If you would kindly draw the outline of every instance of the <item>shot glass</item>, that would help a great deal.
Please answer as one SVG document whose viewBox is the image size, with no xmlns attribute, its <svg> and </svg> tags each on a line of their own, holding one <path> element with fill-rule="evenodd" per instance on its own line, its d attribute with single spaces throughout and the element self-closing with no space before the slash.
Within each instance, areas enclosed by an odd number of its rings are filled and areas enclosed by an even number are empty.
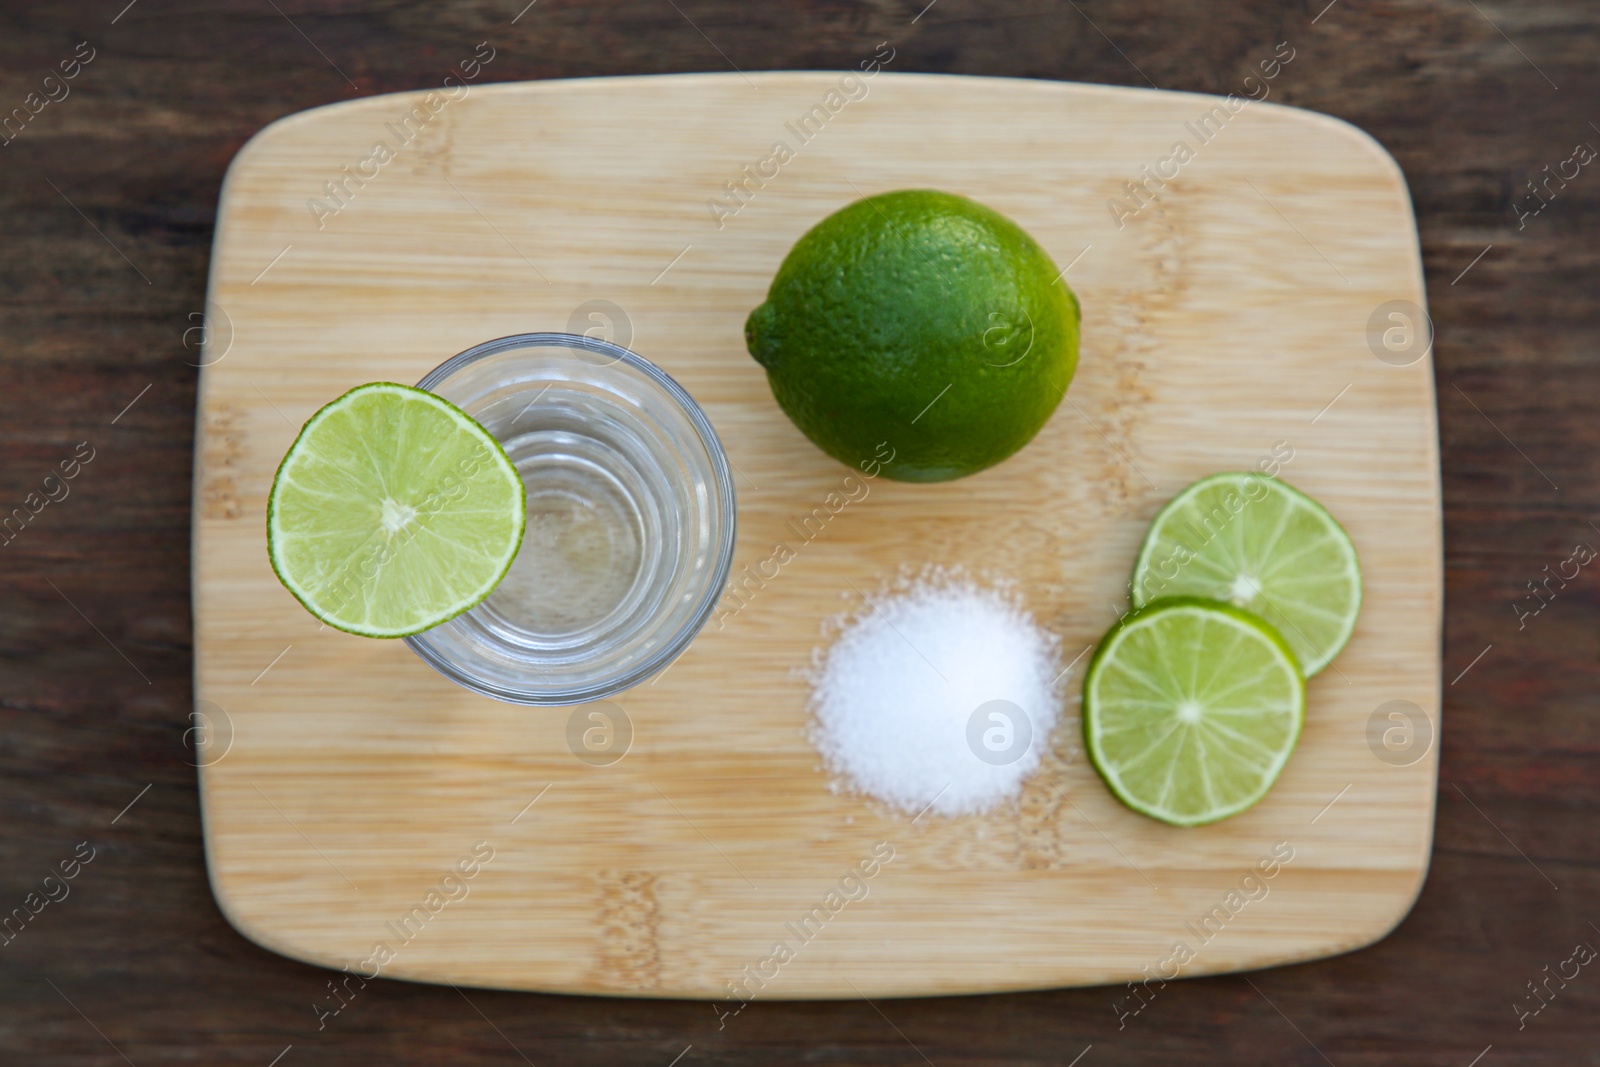
<svg viewBox="0 0 1600 1067">
<path fill-rule="evenodd" d="M 726 456 L 708 419 L 690 395 L 662 370 L 624 347 L 576 334 L 529 333 L 484 342 L 445 361 L 417 384 L 463 408 L 500 442 L 525 481 L 528 513 L 525 537 L 506 578 L 483 603 L 450 621 L 404 640 L 424 661 L 455 683 L 497 699 L 526 705 L 562 705 L 597 700 L 627 689 L 663 669 L 694 639 L 709 617 L 729 575 L 736 530 L 736 498 Z"/>
</svg>

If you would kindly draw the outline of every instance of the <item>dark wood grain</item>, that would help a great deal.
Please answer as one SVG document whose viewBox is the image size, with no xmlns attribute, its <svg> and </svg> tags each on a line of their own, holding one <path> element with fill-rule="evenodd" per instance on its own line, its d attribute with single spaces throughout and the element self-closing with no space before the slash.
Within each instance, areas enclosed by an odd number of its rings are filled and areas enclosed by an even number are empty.
<svg viewBox="0 0 1600 1067">
<path fill-rule="evenodd" d="M 1600 545 L 1599 165 L 1587 167 L 1520 230 L 1513 199 L 1583 140 L 1600 147 L 1600 9 L 1585 0 L 1356 0 L 1179 5 L 1162 0 L 970 0 L 762 5 L 720 0 L 637 0 L 603 5 L 537 0 L 478 0 L 453 4 L 279 0 L 219 3 L 9 0 L 0 6 L 0 115 L 19 105 L 85 39 L 96 58 L 0 152 L 0 510 L 17 507 L 84 441 L 95 457 L 0 553 L 0 916 L 23 903 L 85 841 L 95 858 L 0 951 L 0 1061 L 23 1064 L 324 1064 L 715 1063 L 1040 1063 L 1123 1064 L 1472 1064 L 1556 1065 L 1600 1062 L 1600 968 L 1586 968 L 1520 1029 L 1512 1006 L 1582 941 L 1600 944 L 1600 578 L 1589 567 L 1521 630 L 1512 605 L 1580 540 Z M 232 931 L 206 886 L 194 776 L 184 739 L 190 705 L 189 526 L 197 334 L 219 181 L 232 155 L 255 130 L 281 115 L 333 101 L 436 83 L 453 61 L 484 39 L 496 47 L 493 80 L 729 69 L 849 68 L 885 39 L 899 49 L 894 69 L 1022 76 L 1227 93 L 1280 40 L 1298 49 L 1272 99 L 1341 116 L 1374 134 L 1402 163 L 1416 201 L 1434 321 L 1446 509 L 1445 677 L 1447 685 L 1436 842 L 1431 874 L 1415 910 L 1385 942 L 1346 957 L 1256 974 L 1174 983 L 1119 1032 L 1110 989 L 883 1003 L 756 1004 L 721 1030 L 709 1004 L 530 996 L 374 982 L 320 1032 L 313 1009 L 329 974 L 264 952 Z"/>
</svg>

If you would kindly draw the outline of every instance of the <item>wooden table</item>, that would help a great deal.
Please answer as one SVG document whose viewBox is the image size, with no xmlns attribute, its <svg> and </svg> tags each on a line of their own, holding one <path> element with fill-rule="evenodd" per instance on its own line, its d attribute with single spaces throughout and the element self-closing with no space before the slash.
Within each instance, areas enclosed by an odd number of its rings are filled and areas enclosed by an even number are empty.
<svg viewBox="0 0 1600 1067">
<path fill-rule="evenodd" d="M 945 0 L 864 7 L 637 2 L 598 7 L 554 0 L 435 5 L 229 4 L 180 9 L 166 0 L 0 11 L 0 114 L 23 108 L 0 137 L 0 278 L 0 508 L 38 509 L 1 547 L 0 917 L 22 909 L 0 939 L 0 1060 L 41 1064 L 299 1064 L 794 1061 L 860 1063 L 1103 1063 L 1570 1064 L 1595 1053 L 1600 975 L 1568 963 L 1578 942 L 1600 946 L 1600 768 L 1595 686 L 1600 649 L 1600 585 L 1573 547 L 1600 543 L 1593 396 L 1600 395 L 1593 228 L 1600 217 L 1600 179 L 1573 146 L 1598 146 L 1600 12 L 1575 0 L 1520 6 L 1435 0 L 1186 5 Z M 236 935 L 214 906 L 204 874 L 195 786 L 188 578 L 195 367 L 218 180 L 240 144 L 273 118 L 326 102 L 440 83 L 482 43 L 493 51 L 482 81 L 724 69 L 852 68 L 889 41 L 895 69 L 1039 77 L 1229 93 L 1283 41 L 1297 54 L 1272 84 L 1272 99 L 1341 116 L 1372 132 L 1402 163 L 1417 205 L 1434 323 L 1446 505 L 1445 709 L 1434 867 L 1414 912 L 1387 941 L 1348 957 L 1261 973 L 1172 983 L 1119 1031 L 1112 988 L 931 1001 L 760 1003 L 723 1022 L 707 1003 L 540 997 L 377 982 L 344 994 L 345 1008 L 318 1021 L 332 974 L 271 955 Z"/>
</svg>

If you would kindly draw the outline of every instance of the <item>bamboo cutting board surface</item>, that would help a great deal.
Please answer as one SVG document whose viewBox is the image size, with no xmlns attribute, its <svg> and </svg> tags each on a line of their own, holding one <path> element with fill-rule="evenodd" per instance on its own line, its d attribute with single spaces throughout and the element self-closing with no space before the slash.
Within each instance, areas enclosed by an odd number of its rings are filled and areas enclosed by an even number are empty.
<svg viewBox="0 0 1600 1067">
<path fill-rule="evenodd" d="M 209 730 L 199 763 L 209 871 L 218 903 L 245 936 L 292 957 L 391 977 L 548 991 L 719 998 L 886 996 L 1007 990 L 1225 971 L 1338 953 L 1380 939 L 1407 912 L 1424 879 L 1431 839 L 1439 723 L 1440 497 L 1431 359 L 1422 344 L 1403 358 L 1375 356 L 1389 303 L 1425 304 L 1415 226 L 1400 170 L 1371 139 L 1336 120 L 1260 102 L 1196 129 L 1218 98 L 1103 87 L 886 73 L 841 87 L 838 73 L 693 75 L 482 86 L 454 100 L 418 93 L 365 99 L 291 116 L 258 134 L 231 165 L 219 215 L 199 404 L 193 553 L 197 708 Z M 850 473 L 810 445 L 778 410 L 741 327 L 792 243 L 814 222 L 859 196 L 911 186 L 968 194 L 1016 220 L 1050 252 L 1083 302 L 1082 359 L 1067 400 L 1031 445 L 998 468 L 943 486 L 873 481 L 736 614 L 712 624 L 667 672 L 614 700 L 631 724 L 631 746 L 616 763 L 579 760 L 567 740 L 572 709 L 525 709 L 474 695 L 438 677 L 403 645 L 322 629 L 273 578 L 264 546 L 264 506 L 275 467 L 303 421 L 320 405 L 365 380 L 414 381 L 451 354 L 500 334 L 601 326 L 676 377 L 703 404 L 736 467 L 740 522 L 735 571 L 761 560 Z M 1351 644 L 1312 684 L 1300 746 L 1271 794 L 1253 810 L 1206 829 L 1172 829 L 1126 811 L 1102 788 L 1078 744 L 1079 660 L 1046 762 L 1016 803 L 979 817 L 910 819 L 833 788 L 809 742 L 802 668 L 822 641 L 822 624 L 907 568 L 946 564 L 1017 584 L 1034 616 L 1062 638 L 1063 666 L 1113 622 L 1140 537 L 1158 507 L 1197 476 L 1253 466 L 1278 450 L 1284 477 L 1324 502 L 1351 532 L 1363 564 L 1367 601 Z M 1390 700 L 1419 709 L 1411 750 L 1383 748 Z M 1148 169 L 1177 175 L 1141 209 L 1125 187 Z M 828 895 L 863 862 L 872 875 L 846 900 Z M 1166 164 L 1181 139 L 1193 158 Z"/>
</svg>

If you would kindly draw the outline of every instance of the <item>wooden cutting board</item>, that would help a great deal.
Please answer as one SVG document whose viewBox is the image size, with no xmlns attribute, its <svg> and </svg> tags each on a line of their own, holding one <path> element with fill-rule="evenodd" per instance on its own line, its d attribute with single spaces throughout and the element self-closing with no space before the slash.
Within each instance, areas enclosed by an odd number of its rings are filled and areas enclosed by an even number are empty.
<svg viewBox="0 0 1600 1067">
<path fill-rule="evenodd" d="M 369 98 L 290 116 L 252 139 L 228 171 L 218 225 L 198 416 L 193 568 L 201 794 L 212 887 L 230 921 L 259 944 L 300 959 L 400 978 L 548 991 L 712 998 L 867 997 L 1005 990 L 1227 971 L 1339 953 L 1382 938 L 1410 908 L 1426 872 L 1432 829 L 1440 691 L 1441 528 L 1434 390 L 1427 342 L 1404 332 L 1425 301 L 1414 220 L 1400 169 L 1368 136 L 1332 118 L 1258 102 L 1231 113 L 1219 98 L 1092 86 L 886 73 L 860 80 L 829 73 L 696 75 L 544 82 Z M 951 485 L 901 485 L 878 478 L 723 626 L 713 623 L 666 673 L 618 698 L 632 741 L 621 760 L 578 759 L 568 741 L 572 709 L 523 708 L 472 695 L 437 676 L 404 646 L 322 629 L 275 580 L 264 549 L 264 506 L 275 467 L 306 417 L 347 388 L 376 378 L 409 382 L 474 342 L 521 331 L 604 328 L 682 381 L 710 415 L 738 471 L 738 569 L 768 557 L 791 519 L 822 505 L 848 472 L 810 445 L 783 415 L 743 345 L 742 324 L 792 243 L 814 222 L 861 194 L 930 186 L 976 197 L 1026 227 L 1066 271 L 1083 304 L 1082 359 L 1067 401 L 1030 446 L 999 467 Z M 1029 607 L 1075 657 L 1113 622 L 1140 537 L 1158 506 L 1196 477 L 1250 466 L 1278 451 L 1284 477 L 1322 500 L 1352 533 L 1364 567 L 1367 600 L 1352 642 L 1312 685 L 1301 745 L 1272 793 L 1250 812 L 1206 829 L 1168 828 L 1119 807 L 1088 767 L 1076 731 L 1080 659 L 1049 757 L 1017 803 L 980 817 L 909 819 L 831 786 L 806 738 L 806 687 L 795 673 L 821 641 L 821 624 L 907 568 L 948 564 L 1018 583 Z M 1156 199 L 1135 200 L 1126 182 L 1172 174 Z"/>
</svg>

